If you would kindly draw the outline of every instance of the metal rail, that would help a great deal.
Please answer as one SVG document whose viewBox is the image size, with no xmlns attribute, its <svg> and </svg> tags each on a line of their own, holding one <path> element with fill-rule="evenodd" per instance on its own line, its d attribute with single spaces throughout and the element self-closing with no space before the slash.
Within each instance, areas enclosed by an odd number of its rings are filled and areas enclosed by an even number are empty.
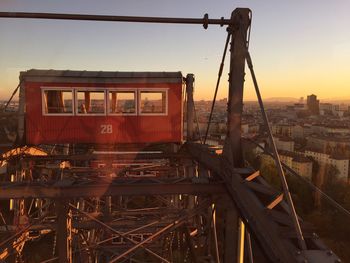
<svg viewBox="0 0 350 263">
<path fill-rule="evenodd" d="M 229 25 L 232 21 L 229 19 L 225 19 L 222 17 L 219 19 L 209 19 L 208 14 L 205 14 L 203 18 L 180 18 L 158 17 L 127 16 L 103 15 L 76 14 L 53 13 L 20 12 L 0 12 L 0 18 L 10 18 L 43 19 L 66 20 L 98 21 L 121 22 L 149 23 L 177 24 L 203 24 L 205 30 L 209 24 L 222 26 L 225 25 Z"/>
</svg>

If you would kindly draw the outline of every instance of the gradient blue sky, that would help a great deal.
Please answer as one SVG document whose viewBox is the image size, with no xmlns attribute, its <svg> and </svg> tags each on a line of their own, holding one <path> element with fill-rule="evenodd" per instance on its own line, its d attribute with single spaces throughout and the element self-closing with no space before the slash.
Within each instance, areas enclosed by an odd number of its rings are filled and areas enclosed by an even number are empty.
<svg viewBox="0 0 350 263">
<path fill-rule="evenodd" d="M 263 97 L 299 97 L 314 93 L 321 98 L 350 98 L 350 1 L 346 0 L 296 0 L 292 1 L 270 0 L 232 1 L 194 0 L 130 0 L 126 1 L 66 0 L 57 1 L 39 0 L 26 1 L 0 0 L 0 11 L 71 13 L 149 16 L 192 17 L 201 18 L 207 12 L 210 18 L 229 17 L 235 7 L 249 7 L 253 12 L 253 16 L 250 49 Z M 135 71 L 181 71 L 185 74 L 194 73 L 196 77 L 196 99 L 211 99 L 215 86 L 216 78 L 226 36 L 226 29 L 211 25 L 206 31 L 199 25 L 166 25 L 101 22 L 8 19 L 0 18 L 0 99 L 8 98 L 18 82 L 19 71 L 33 68 L 48 69 Z M 249 76 L 246 75 L 245 99 L 256 99 Z M 220 98 L 225 97 L 227 93 L 227 61 L 219 94 Z"/>
</svg>

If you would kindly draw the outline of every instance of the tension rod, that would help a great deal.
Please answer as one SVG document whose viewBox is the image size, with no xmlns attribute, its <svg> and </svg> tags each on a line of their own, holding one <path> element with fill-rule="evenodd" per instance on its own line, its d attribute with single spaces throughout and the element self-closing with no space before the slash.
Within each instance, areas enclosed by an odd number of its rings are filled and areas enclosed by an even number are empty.
<svg viewBox="0 0 350 263">
<path fill-rule="evenodd" d="M 226 57 L 227 50 L 231 35 L 231 33 L 228 33 L 227 36 L 223 53 L 221 63 L 219 68 L 217 81 L 213 99 L 212 102 L 211 110 L 209 115 L 208 122 L 204 139 L 203 144 L 206 144 L 206 142 L 208 135 L 210 127 L 211 122 L 216 100 L 218 90 L 220 83 L 221 78 L 224 66 L 225 57 Z"/>
<path fill-rule="evenodd" d="M 99 15 L 79 14 L 50 13 L 44 13 L 22 12 L 0 12 L 0 18 L 19 18 L 42 19 L 71 20 L 101 21 L 122 22 L 150 23 L 185 24 L 202 24 L 206 30 L 209 24 L 218 25 L 222 26 L 231 24 L 231 19 L 225 19 L 222 17 L 219 19 L 209 19 L 208 14 L 205 14 L 203 18 L 182 18 L 160 17 L 152 17 L 130 16 Z"/>
<path fill-rule="evenodd" d="M 306 245 L 301 229 L 295 209 L 293 202 L 282 166 L 274 139 L 272 133 L 271 129 L 261 96 L 258 85 L 249 51 L 247 49 L 246 54 L 246 59 L 251 75 L 254 85 L 258 100 L 264 122 L 267 128 L 269 139 L 271 144 L 275 162 L 282 185 L 283 191 L 287 201 L 290 211 L 296 233 L 298 238 L 298 242 L 301 250 L 305 250 L 307 249 Z"/>
</svg>

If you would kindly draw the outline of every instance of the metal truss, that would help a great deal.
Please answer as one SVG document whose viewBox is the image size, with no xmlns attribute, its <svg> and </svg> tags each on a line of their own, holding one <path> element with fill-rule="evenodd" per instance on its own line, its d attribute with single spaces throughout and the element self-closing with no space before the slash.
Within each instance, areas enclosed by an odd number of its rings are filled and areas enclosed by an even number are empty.
<svg viewBox="0 0 350 263">
<path fill-rule="evenodd" d="M 50 255 L 43 253 L 41 257 L 43 262 L 122 262 L 126 261 L 135 262 L 199 262 L 201 258 L 208 262 L 214 257 L 215 245 L 219 242 L 208 242 L 208 233 L 214 233 L 212 206 L 219 197 L 227 194 L 223 182 L 207 177 L 208 173 L 202 175 L 196 164 L 190 159 L 188 154 L 177 153 L 161 156 L 157 154 L 155 159 L 145 159 L 142 154 L 132 162 L 124 156 L 113 161 L 121 164 L 126 163 L 130 165 L 121 168 L 106 167 L 102 169 L 93 168 L 90 164 L 96 159 L 92 154 L 89 160 L 86 155 L 82 160 L 76 156 L 34 156 L 20 154 L 8 159 L 7 174 L 2 177 L 0 198 L 6 205 L 4 223 L 0 228 L 0 259 L 9 262 L 19 262 L 29 260 L 26 248 L 40 243 L 40 239 L 49 239 Z M 111 161 L 112 157 L 102 159 L 100 155 L 98 160 Z M 189 170 L 193 171 L 190 175 Z"/>
<path fill-rule="evenodd" d="M 0 258 L 9 262 L 20 262 L 26 259 L 25 247 L 40 243 L 40 239 L 47 237 L 50 241 L 51 255 L 42 255 L 44 262 L 133 262 L 192 262 L 223 261 L 228 252 L 223 243 L 223 237 L 226 227 L 223 223 L 223 214 L 234 208 L 226 198 L 230 198 L 247 228 L 243 233 L 243 243 L 250 239 L 251 256 L 255 258 L 258 250 L 262 251 L 262 258 L 269 262 L 316 262 L 314 258 L 322 258 L 322 262 L 335 262 L 339 259 L 327 249 L 307 223 L 299 220 L 308 249 L 301 251 L 296 241 L 296 235 L 287 205 L 283 199 L 283 194 L 267 184 L 257 171 L 246 168 L 233 168 L 224 156 L 215 154 L 207 147 L 193 143 L 187 143 L 178 154 L 172 154 L 170 159 L 163 159 L 163 166 L 155 165 L 161 159 L 150 160 L 137 167 L 125 168 L 121 171 L 113 168 L 97 169 L 86 166 L 73 166 L 74 160 L 68 166 L 66 158 L 45 157 L 18 155 L 9 164 L 7 178 L 1 184 L 0 198 L 7 201 L 7 206 L 12 205 L 11 217 L 4 218 L 5 225 L 1 225 Z M 140 173 L 137 178 L 126 176 L 130 170 L 154 172 L 162 170 L 163 174 L 156 177 L 147 177 Z M 95 159 L 92 155 L 90 161 L 85 158 L 87 164 Z M 170 164 L 176 159 L 176 165 Z"/>
<path fill-rule="evenodd" d="M 122 155 L 104 154 L 96 155 L 89 153 L 64 155 L 30 156 L 24 152 L 6 158 L 7 170 L 0 183 L 1 214 L 0 237 L 0 262 L 25 262 L 30 260 L 30 250 L 34 245 L 41 262 L 95 262 L 252 262 L 256 260 L 260 262 L 340 262 L 339 258 L 329 250 L 300 218 L 293 217 L 291 199 L 287 196 L 288 204 L 284 201 L 286 193 L 277 191 L 267 184 L 257 171 L 244 168 L 241 140 L 241 118 L 243 103 L 243 89 L 249 34 L 251 19 L 251 10 L 244 8 L 239 8 L 233 11 L 230 19 L 210 19 L 206 14 L 203 19 L 144 17 L 106 16 L 68 14 L 20 13 L 0 12 L 0 17 L 11 18 L 62 19 L 79 20 L 193 24 L 203 24 L 205 29 L 210 24 L 227 25 L 230 54 L 227 137 L 224 148 L 224 155 L 217 155 L 205 146 L 189 142 L 179 152 L 126 154 Z M 194 130 L 193 75 L 188 75 L 186 80 L 187 88 L 187 139 L 194 140 Z M 20 97 L 17 132 L 21 138 L 24 132 L 24 106 Z M 92 162 L 98 160 L 105 161 L 105 167 L 93 167 Z M 123 168 L 113 168 L 113 162 L 120 164 Z M 296 230 L 295 225 L 300 225 L 300 234 Z M 45 249 L 40 248 L 46 243 Z"/>
<path fill-rule="evenodd" d="M 298 234 L 294 228 L 294 224 L 289 207 L 284 199 L 284 194 L 271 187 L 260 175 L 259 171 L 255 171 L 248 168 L 234 169 L 225 156 L 219 156 L 213 153 L 201 145 L 188 143 L 186 147 L 193 157 L 197 161 L 208 169 L 219 179 L 224 180 L 226 188 L 231 200 L 239 212 L 240 216 L 248 228 L 249 232 L 258 241 L 270 263 L 271 262 L 340 262 L 339 258 L 328 250 L 319 238 L 310 225 L 298 218 L 307 246 L 307 249 L 301 249 L 298 244 L 297 240 Z"/>
</svg>

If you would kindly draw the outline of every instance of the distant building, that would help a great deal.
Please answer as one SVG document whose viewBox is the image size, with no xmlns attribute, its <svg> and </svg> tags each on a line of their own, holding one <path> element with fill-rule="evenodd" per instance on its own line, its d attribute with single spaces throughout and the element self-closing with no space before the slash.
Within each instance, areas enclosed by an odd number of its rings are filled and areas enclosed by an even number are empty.
<svg viewBox="0 0 350 263">
<path fill-rule="evenodd" d="M 319 107 L 320 109 L 320 115 L 330 115 L 332 112 L 332 106 L 334 106 L 330 103 L 320 103 Z"/>
<path fill-rule="evenodd" d="M 331 136 L 319 135 L 314 134 L 307 137 L 307 147 L 313 149 L 315 149 L 319 151 L 331 153 L 329 152 L 337 152 L 341 150 L 346 151 L 346 149 L 350 147 L 350 136 L 339 136 L 333 135 Z"/>
<path fill-rule="evenodd" d="M 337 124 L 338 125 L 330 124 L 319 124 L 317 125 L 315 124 L 311 126 L 312 133 L 320 135 L 326 135 L 331 134 L 339 136 L 344 136 L 348 134 L 350 134 L 350 129 L 347 125 Z"/>
<path fill-rule="evenodd" d="M 298 173 L 298 174 L 308 178 L 311 179 L 312 175 L 312 170 L 313 166 L 312 161 L 308 158 L 302 155 L 294 153 L 294 152 L 283 151 L 279 151 L 280 159 L 281 161 Z"/>
<path fill-rule="evenodd" d="M 294 150 L 294 142 L 291 138 L 285 137 L 276 137 L 274 138 L 277 149 L 280 150 L 293 152 Z"/>
<path fill-rule="evenodd" d="M 324 153 L 320 151 L 308 149 L 306 150 L 305 151 L 305 156 L 307 156 L 311 157 L 319 163 L 319 164 L 324 165 L 326 164 L 335 166 L 337 169 L 339 173 L 338 175 L 340 179 L 344 179 L 347 180 L 349 176 L 349 161 L 350 160 L 345 157 L 337 156 L 333 156 L 329 154 Z"/>
<path fill-rule="evenodd" d="M 259 124 L 255 123 L 251 123 L 251 122 L 248 123 L 243 121 L 241 124 L 241 130 L 242 134 L 246 136 L 246 135 L 250 134 L 248 135 L 254 135 L 258 133 L 259 131 Z"/>
<path fill-rule="evenodd" d="M 340 125 L 327 125 L 325 126 L 324 126 L 326 135 L 327 134 L 331 134 L 344 135 L 350 135 L 350 128 L 346 126 Z M 339 117 L 341 117 L 340 115 Z"/>
<path fill-rule="evenodd" d="M 308 96 L 307 97 L 307 107 L 311 114 L 314 115 L 319 115 L 320 112 L 319 107 L 319 100 L 317 100 L 317 96 L 313 94 Z"/>
<path fill-rule="evenodd" d="M 333 116 L 342 117 L 344 116 L 344 112 L 346 111 L 340 109 L 340 105 L 332 105 L 332 112 Z"/>
<path fill-rule="evenodd" d="M 308 158 L 304 156 L 296 154 L 296 153 L 285 151 L 279 151 L 279 154 L 281 162 L 291 168 L 300 175 L 310 179 L 312 178 L 312 171 L 313 165 L 312 161 Z M 265 154 L 261 154 L 261 162 L 265 164 L 273 164 L 274 162 L 273 158 L 269 155 Z"/>
<path fill-rule="evenodd" d="M 308 135 L 309 136 L 315 133 L 314 127 L 312 126 L 297 124 L 293 126 L 291 130 L 291 138 L 294 139 L 306 139 Z"/>
<path fill-rule="evenodd" d="M 343 117 L 346 110 L 345 108 L 341 109 L 340 105 L 336 105 L 329 103 L 320 103 L 320 115 L 330 115 L 339 117 Z"/>
<path fill-rule="evenodd" d="M 292 131 L 292 129 L 293 125 L 285 124 L 272 124 L 271 128 L 273 135 L 275 135 L 291 137 Z"/>
<path fill-rule="evenodd" d="M 294 109 L 298 111 L 301 111 L 306 110 L 306 105 L 303 103 L 295 103 L 294 105 Z"/>
<path fill-rule="evenodd" d="M 300 125 L 294 125 L 291 130 L 291 138 L 296 139 L 304 139 L 305 135 L 304 134 L 304 127 Z"/>
</svg>

